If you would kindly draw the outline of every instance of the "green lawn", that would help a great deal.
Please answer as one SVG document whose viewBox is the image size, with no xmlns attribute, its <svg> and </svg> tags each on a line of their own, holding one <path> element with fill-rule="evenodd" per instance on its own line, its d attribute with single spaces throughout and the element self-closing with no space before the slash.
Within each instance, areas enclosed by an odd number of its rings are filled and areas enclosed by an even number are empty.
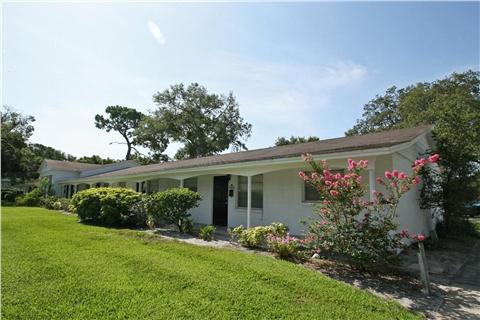
<svg viewBox="0 0 480 320">
<path fill-rule="evenodd" d="M 199 247 L 176 242 L 163 241 L 136 231 L 111 229 L 80 224 L 76 217 L 38 208 L 19 208 L 3 207 L 2 212 L 2 319 L 280 319 L 412 319 L 418 317 L 395 303 L 385 301 L 366 293 L 325 277 L 295 264 L 266 257 L 236 251 Z"/>
</svg>

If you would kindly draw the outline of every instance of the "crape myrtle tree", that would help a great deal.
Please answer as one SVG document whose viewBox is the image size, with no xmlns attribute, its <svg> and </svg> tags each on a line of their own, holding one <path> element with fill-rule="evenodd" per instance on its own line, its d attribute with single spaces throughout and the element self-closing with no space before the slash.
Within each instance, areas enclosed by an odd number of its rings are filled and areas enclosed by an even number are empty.
<svg viewBox="0 0 480 320">
<path fill-rule="evenodd" d="M 138 140 L 158 154 L 165 150 L 165 142 L 177 142 L 184 145 L 176 152 L 175 159 L 187 159 L 217 154 L 229 148 L 236 150 L 247 149 L 244 142 L 251 134 L 251 124 L 247 123 L 240 115 L 238 103 L 232 93 L 221 95 L 209 93 L 206 88 L 196 83 L 186 86 L 182 84 L 173 85 L 168 89 L 156 93 L 153 97 L 158 108 L 151 113 L 150 117 L 144 120 L 138 134 Z"/>
<path fill-rule="evenodd" d="M 480 72 L 469 70 L 462 73 L 454 73 L 445 78 L 431 82 L 420 83 L 401 89 L 394 87 L 388 89 L 384 95 L 377 96 L 364 106 L 364 112 L 362 117 L 353 128 L 346 132 L 346 135 L 355 135 L 386 130 L 423 125 L 433 125 L 433 133 L 437 143 L 436 149 L 442 156 L 439 163 L 441 170 L 425 169 L 423 173 L 424 179 L 422 194 L 422 204 L 424 208 L 432 208 L 439 207 L 443 209 L 445 231 L 449 233 L 465 226 L 466 211 L 465 207 L 470 203 L 479 199 L 480 157 Z"/>
<path fill-rule="evenodd" d="M 127 152 L 124 160 L 128 160 L 132 159 L 132 151 L 135 145 L 134 132 L 138 127 L 140 122 L 145 115 L 133 108 L 116 105 L 117 106 L 108 106 L 105 110 L 108 116 L 106 118 L 102 115 L 98 114 L 95 117 L 95 126 L 100 129 L 105 130 L 109 132 L 113 130 L 119 133 L 124 139 L 127 146 Z"/>
</svg>

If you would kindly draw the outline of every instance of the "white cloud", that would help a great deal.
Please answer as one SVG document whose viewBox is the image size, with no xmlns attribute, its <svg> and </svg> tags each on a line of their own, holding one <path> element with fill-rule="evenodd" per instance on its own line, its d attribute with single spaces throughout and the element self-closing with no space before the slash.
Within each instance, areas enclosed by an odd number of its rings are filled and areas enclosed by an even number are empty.
<svg viewBox="0 0 480 320">
<path fill-rule="evenodd" d="M 166 42 L 166 40 L 163 34 L 156 23 L 150 20 L 148 22 L 148 28 L 154 38 L 160 45 L 164 45 Z"/>
<path fill-rule="evenodd" d="M 339 94 L 344 95 L 348 94 L 362 82 L 368 74 L 367 68 L 360 64 L 349 61 L 339 61 L 328 64 L 321 64 L 303 63 L 296 61 L 275 62 L 255 59 L 245 56 L 225 53 L 215 57 L 215 62 L 221 72 L 210 75 L 207 87 L 213 91 L 225 92 L 232 89 L 241 106 L 241 113 L 247 121 L 253 124 L 253 133 L 247 144 L 252 148 L 262 147 L 272 145 L 275 137 L 289 135 L 315 135 L 326 138 L 332 122 L 337 122 L 338 118 L 349 116 L 338 109 Z M 207 74 L 207 70 L 195 70 L 200 74 Z M 332 121 L 327 119 L 337 119 Z"/>
</svg>

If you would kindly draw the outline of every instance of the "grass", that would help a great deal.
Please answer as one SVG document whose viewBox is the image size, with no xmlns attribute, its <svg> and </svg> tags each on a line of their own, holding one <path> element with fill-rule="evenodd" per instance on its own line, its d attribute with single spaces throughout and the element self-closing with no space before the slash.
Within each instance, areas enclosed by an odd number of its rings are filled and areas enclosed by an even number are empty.
<svg viewBox="0 0 480 320">
<path fill-rule="evenodd" d="M 86 225 L 77 222 L 77 218 L 39 208 L 9 208 L 2 208 L 2 319 L 287 319 L 415 319 L 419 317 L 393 302 L 384 300 L 326 277 L 301 266 L 267 257 L 231 250 L 199 247 L 178 242 L 161 240 L 137 231 L 112 229 Z"/>
</svg>

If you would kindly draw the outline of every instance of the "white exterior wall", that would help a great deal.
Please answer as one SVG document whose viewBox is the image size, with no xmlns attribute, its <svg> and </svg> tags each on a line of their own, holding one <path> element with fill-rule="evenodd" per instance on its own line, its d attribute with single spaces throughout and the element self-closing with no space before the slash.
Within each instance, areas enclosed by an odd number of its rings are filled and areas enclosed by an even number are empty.
<svg viewBox="0 0 480 320">
<path fill-rule="evenodd" d="M 197 177 L 197 192 L 202 196 L 202 200 L 200 202 L 199 207 L 193 208 L 190 212 L 194 221 L 198 223 L 205 224 L 212 224 L 213 218 L 213 175 L 206 175 Z"/>
<path fill-rule="evenodd" d="M 417 234 L 422 233 L 428 236 L 433 228 L 433 224 L 430 210 L 424 210 L 420 208 L 420 196 L 421 184 L 408 192 L 403 196 L 397 208 L 397 212 L 399 217 L 399 229 L 408 229 L 409 232 Z M 418 157 L 419 153 L 425 152 L 425 148 L 420 143 L 400 153 L 396 153 L 392 155 L 392 160 L 393 168 L 411 175 L 412 171 L 411 167 L 414 160 Z"/>
<path fill-rule="evenodd" d="M 77 172 L 64 171 L 52 170 L 46 170 L 48 171 L 43 171 L 39 173 L 40 178 L 48 176 L 51 176 L 51 179 L 52 189 L 55 193 L 56 196 L 63 196 L 63 185 L 58 182 L 63 180 L 70 179 L 74 179 L 79 177 L 79 173 Z"/>
</svg>

